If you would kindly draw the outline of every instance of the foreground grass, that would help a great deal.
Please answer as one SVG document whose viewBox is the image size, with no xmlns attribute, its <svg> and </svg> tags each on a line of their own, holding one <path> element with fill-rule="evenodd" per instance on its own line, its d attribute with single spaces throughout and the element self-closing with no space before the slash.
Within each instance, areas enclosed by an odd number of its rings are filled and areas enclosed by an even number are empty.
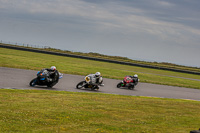
<svg viewBox="0 0 200 133">
<path fill-rule="evenodd" d="M 192 130 L 198 130 L 200 123 L 200 102 L 198 101 L 179 100 L 158 98 L 136 97 L 105 94 L 89 93 L 81 93 L 58 91 L 36 90 L 18 90 L 0 89 L 0 132 L 72 132 L 131 132 L 165 133 L 170 133 L 174 132 L 179 133 L 187 133 Z"/>
<path fill-rule="evenodd" d="M 122 79 L 126 75 L 131 75 L 138 74 L 141 82 L 145 82 L 149 83 L 169 85 L 174 86 L 178 86 L 192 88 L 200 89 L 200 77 L 199 75 L 195 75 L 175 72 L 160 70 L 145 68 L 130 66 L 103 62 L 81 59 L 52 55 L 37 53 L 18 50 L 7 49 L 5 48 L 0 48 L 0 61 L 1 59 L 0 66 L 2 67 L 6 67 L 19 68 L 26 69 L 39 70 L 43 68 L 48 68 L 53 65 L 55 65 L 60 72 L 65 73 L 71 74 L 86 75 L 90 73 L 96 73 L 94 72 L 99 71 L 102 73 L 103 77 L 117 79 Z M 183 79 L 186 78 L 196 79 L 198 80 Z M 176 77 L 171 77 L 174 76 Z"/>
</svg>

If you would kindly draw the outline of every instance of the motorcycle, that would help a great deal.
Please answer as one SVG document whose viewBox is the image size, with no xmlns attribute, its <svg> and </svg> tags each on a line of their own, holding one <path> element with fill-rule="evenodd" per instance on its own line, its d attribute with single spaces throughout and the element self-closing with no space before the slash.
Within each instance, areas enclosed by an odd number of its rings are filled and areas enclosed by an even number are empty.
<svg viewBox="0 0 200 133">
<path fill-rule="evenodd" d="M 90 88 L 92 90 L 96 90 L 94 89 L 98 90 L 99 88 L 99 86 L 105 86 L 101 83 L 103 82 L 103 78 L 101 76 L 99 79 L 99 84 L 96 84 L 96 79 L 91 76 L 93 75 L 89 75 L 85 77 L 84 80 L 85 81 L 82 81 L 76 85 L 77 90 L 78 89 L 85 88 Z"/>
<path fill-rule="evenodd" d="M 129 87 L 127 88 L 133 90 L 137 84 L 138 84 L 139 78 L 138 81 L 134 81 L 133 78 L 132 78 L 129 76 L 125 76 L 123 80 L 122 82 L 121 80 L 121 82 L 117 84 L 117 88 L 124 87 Z"/>
<path fill-rule="evenodd" d="M 44 69 L 40 71 L 38 71 L 37 76 L 37 77 L 32 80 L 30 80 L 32 81 L 28 84 L 33 87 L 36 85 L 40 85 L 43 86 L 47 85 L 46 86 L 51 88 L 52 87 L 55 85 L 54 82 L 49 82 L 50 76 L 50 75 L 49 71 L 48 71 Z M 59 72 L 59 78 L 60 80 L 63 76 L 63 74 Z"/>
</svg>

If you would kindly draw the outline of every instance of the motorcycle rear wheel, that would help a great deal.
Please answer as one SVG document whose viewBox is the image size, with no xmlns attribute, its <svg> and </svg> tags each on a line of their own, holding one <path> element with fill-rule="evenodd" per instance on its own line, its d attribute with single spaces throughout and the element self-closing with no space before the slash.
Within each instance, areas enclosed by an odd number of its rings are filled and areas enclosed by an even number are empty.
<svg viewBox="0 0 200 133">
<path fill-rule="evenodd" d="M 91 87 L 91 90 L 96 90 L 94 89 L 99 90 L 99 87 L 95 85 Z"/>
<path fill-rule="evenodd" d="M 132 90 L 136 87 L 134 85 L 130 85 L 129 87 L 128 85 L 128 89 Z"/>
<path fill-rule="evenodd" d="M 54 85 L 48 84 L 47 87 L 52 88 L 53 86 Z"/>
</svg>

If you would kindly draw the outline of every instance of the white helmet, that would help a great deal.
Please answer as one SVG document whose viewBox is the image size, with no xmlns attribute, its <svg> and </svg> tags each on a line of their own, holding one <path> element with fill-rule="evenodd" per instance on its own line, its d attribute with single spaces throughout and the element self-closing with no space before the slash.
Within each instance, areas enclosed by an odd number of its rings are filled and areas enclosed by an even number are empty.
<svg viewBox="0 0 200 133">
<path fill-rule="evenodd" d="M 97 77 L 98 77 L 102 74 L 100 72 L 96 72 L 95 75 Z"/>
<path fill-rule="evenodd" d="M 56 70 L 56 67 L 55 66 L 51 66 L 50 70 L 51 69 L 52 70 Z"/>
<path fill-rule="evenodd" d="M 132 77 L 138 78 L 138 75 L 136 74 Z"/>
</svg>

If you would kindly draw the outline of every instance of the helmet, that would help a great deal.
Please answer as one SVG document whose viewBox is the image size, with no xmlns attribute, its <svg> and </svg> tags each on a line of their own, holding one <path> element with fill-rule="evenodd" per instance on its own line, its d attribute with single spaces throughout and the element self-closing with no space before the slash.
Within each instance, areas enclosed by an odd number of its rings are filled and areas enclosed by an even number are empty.
<svg viewBox="0 0 200 133">
<path fill-rule="evenodd" d="M 98 77 L 102 74 L 100 72 L 96 72 L 95 75 L 97 77 Z"/>
<path fill-rule="evenodd" d="M 51 69 L 52 70 L 56 70 L 56 67 L 55 66 L 51 66 L 50 70 Z"/>
<path fill-rule="evenodd" d="M 132 77 L 138 78 L 138 75 L 136 74 Z"/>
</svg>

